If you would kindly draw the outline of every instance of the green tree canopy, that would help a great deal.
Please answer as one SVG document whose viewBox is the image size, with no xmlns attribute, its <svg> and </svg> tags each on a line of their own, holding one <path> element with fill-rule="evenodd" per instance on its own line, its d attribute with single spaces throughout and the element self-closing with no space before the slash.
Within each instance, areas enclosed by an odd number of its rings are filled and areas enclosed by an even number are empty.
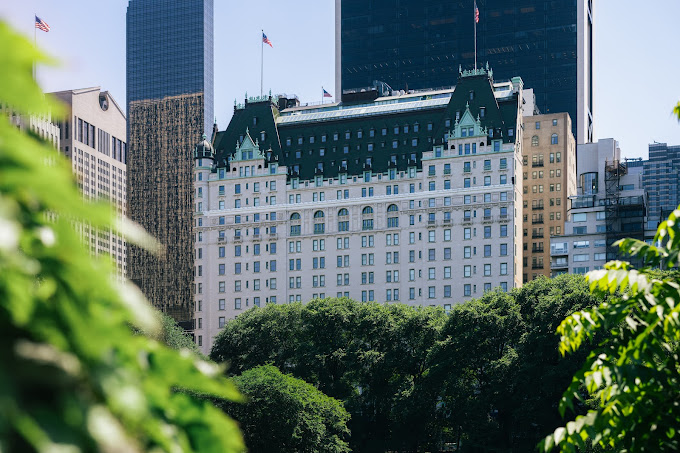
<svg viewBox="0 0 680 453">
<path fill-rule="evenodd" d="M 112 217 L 114 210 L 102 204 L 84 203 L 68 166 L 53 148 L 12 126 L 5 116 L 0 117 L 0 364 L 0 451 L 57 452 L 91 451 L 116 452 L 163 451 L 241 452 L 244 446 L 236 424 L 210 403 L 194 394 L 237 400 L 237 389 L 221 375 L 219 368 L 190 353 L 182 354 L 133 331 L 132 327 L 153 333 L 160 327 L 153 311 L 134 286 L 113 283 L 111 263 L 90 258 L 72 224 L 85 219 L 92 226 L 126 235 L 129 241 L 141 244 L 146 235 L 134 228 L 118 228 Z M 33 62 L 45 60 L 28 42 L 0 21 L 0 101 L 19 114 L 47 115 L 49 105 L 31 76 Z M 59 111 L 52 106 L 53 118 Z"/>
<path fill-rule="evenodd" d="M 581 400 L 580 389 L 585 387 L 589 395 L 598 401 L 598 406 L 555 430 L 543 443 L 543 451 L 552 451 L 556 445 L 563 452 L 573 452 L 593 444 L 616 451 L 639 452 L 674 452 L 680 450 L 680 367 L 678 343 L 680 339 L 680 286 L 676 279 L 650 271 L 650 267 L 678 268 L 680 251 L 680 207 L 658 229 L 653 246 L 637 240 L 625 239 L 618 243 L 621 251 L 644 261 L 646 267 L 636 270 L 627 263 L 619 261 L 607 263 L 606 269 L 591 272 L 587 275 L 592 293 L 617 295 L 596 307 L 574 313 L 563 321 L 556 331 L 560 334 L 560 349 L 563 354 L 579 351 L 588 342 L 596 342 L 597 346 L 589 356 L 585 364 L 575 375 L 560 404 L 560 409 L 563 414 Z"/>
<path fill-rule="evenodd" d="M 260 366 L 249 370 L 234 378 L 234 382 L 247 400 L 246 404 L 226 403 L 223 408 L 240 423 L 248 449 L 252 453 L 268 453 L 272 452 L 291 453 L 303 452 L 334 453 L 350 452 L 347 441 L 350 432 L 347 426 L 349 415 L 340 402 L 323 394 L 313 386 L 299 379 L 283 374 L 274 366 Z"/>
<path fill-rule="evenodd" d="M 260 365 L 272 364 L 283 371 L 313 384 L 326 394 L 343 401 L 352 418 L 349 424 L 352 434 L 350 441 L 352 449 L 358 451 L 412 450 L 431 441 L 437 398 L 436 392 L 426 384 L 428 351 L 435 342 L 446 317 L 442 309 L 411 307 L 399 304 L 387 305 L 360 303 L 346 299 L 313 300 L 309 304 L 272 305 L 248 311 L 228 323 L 216 340 L 210 356 L 214 361 L 231 363 L 230 373 L 239 373 Z"/>
</svg>

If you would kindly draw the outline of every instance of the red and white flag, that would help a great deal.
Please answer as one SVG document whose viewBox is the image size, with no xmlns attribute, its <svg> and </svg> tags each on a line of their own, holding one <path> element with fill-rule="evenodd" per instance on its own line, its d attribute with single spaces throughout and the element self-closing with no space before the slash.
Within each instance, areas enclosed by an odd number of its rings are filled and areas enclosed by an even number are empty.
<svg viewBox="0 0 680 453">
<path fill-rule="evenodd" d="M 35 18 L 35 28 L 39 29 L 45 32 L 49 32 L 50 28 L 50 27 L 45 21 L 41 19 L 36 15 Z"/>
</svg>

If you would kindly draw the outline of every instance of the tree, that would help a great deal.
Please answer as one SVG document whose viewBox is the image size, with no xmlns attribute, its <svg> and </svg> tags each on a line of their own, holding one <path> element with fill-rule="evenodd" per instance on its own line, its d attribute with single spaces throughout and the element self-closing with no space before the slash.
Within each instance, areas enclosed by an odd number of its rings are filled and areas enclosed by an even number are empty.
<svg viewBox="0 0 680 453">
<path fill-rule="evenodd" d="M 562 358 L 559 352 L 559 339 L 553 334 L 563 319 L 573 313 L 596 306 L 602 302 L 602 298 L 590 293 L 587 281 L 581 275 L 562 275 L 552 279 L 540 278 L 524 285 L 513 293 L 523 320 L 523 332 L 516 348 L 519 358 L 513 384 L 514 391 L 508 396 L 512 404 L 512 413 L 510 418 L 512 427 L 512 446 L 518 451 L 530 451 L 546 435 L 563 423 L 558 408 L 560 398 L 575 372 L 582 367 L 591 348 L 586 345 L 577 353 Z M 579 413 L 585 412 L 586 407 L 579 407 Z"/>
<path fill-rule="evenodd" d="M 680 209 L 673 212 L 659 227 L 654 242 L 658 247 L 631 238 L 617 242 L 621 251 L 643 260 L 646 266 L 636 271 L 626 262 L 616 261 L 608 263 L 603 270 L 593 271 L 587 275 L 592 293 L 616 295 L 594 308 L 580 311 L 566 318 L 556 330 L 560 335 L 560 350 L 563 354 L 577 352 L 585 343 L 600 338 L 585 364 L 575 375 L 560 404 L 562 415 L 581 399 L 579 391 L 584 386 L 590 396 L 598 401 L 598 406 L 556 430 L 541 443 L 543 451 L 551 451 L 556 446 L 562 451 L 573 452 L 592 444 L 617 451 L 654 452 L 680 451 L 680 434 L 677 430 L 680 425 L 680 363 L 679 358 L 680 324 L 680 286 L 674 278 L 655 278 L 649 267 L 675 268 L 679 265 L 680 243 Z"/>
<path fill-rule="evenodd" d="M 10 125 L 6 117 L 0 117 L 0 363 L 0 451 L 83 451 L 124 452 L 165 451 L 240 452 L 244 447 L 236 424 L 212 404 L 194 394 L 234 400 L 240 398 L 234 386 L 222 376 L 218 367 L 190 354 L 182 354 L 135 332 L 133 328 L 155 333 L 159 322 L 139 291 L 131 285 L 117 285 L 110 276 L 114 269 L 109 262 L 92 259 L 74 230 L 72 223 L 85 220 L 95 227 L 125 235 L 128 241 L 142 245 L 150 241 L 138 228 L 113 224 L 112 209 L 104 204 L 84 203 L 67 165 L 52 148 Z M 46 61 L 28 42 L 0 22 L 0 102 L 11 107 L 18 114 L 46 114 L 51 106 L 30 75 L 34 61 Z M 58 106 L 51 105 L 53 117 L 58 114 Z"/>
<path fill-rule="evenodd" d="M 511 295 L 499 290 L 487 293 L 480 298 L 454 307 L 443 329 L 437 347 L 432 351 L 430 360 L 433 376 L 442 388 L 443 409 L 451 438 L 457 445 L 466 447 L 462 451 L 499 451 L 509 444 L 507 429 L 510 407 L 507 403 L 512 392 L 511 382 L 518 360 L 516 349 L 523 327 L 519 308 Z"/>
<path fill-rule="evenodd" d="M 257 366 L 271 364 L 285 372 L 312 384 L 327 395 L 342 401 L 352 416 L 349 426 L 352 433 L 351 448 L 358 451 L 414 450 L 432 442 L 436 431 L 436 407 L 438 394 L 428 383 L 427 357 L 447 317 L 441 309 L 411 307 L 400 304 L 361 303 L 347 299 L 312 300 L 309 304 L 272 305 L 248 311 L 228 323 L 215 341 L 211 354 L 213 361 L 231 363 L 230 373 L 239 373 Z"/>
<path fill-rule="evenodd" d="M 230 403 L 224 404 L 224 410 L 232 415 L 240 424 L 243 431 L 247 447 L 251 453 L 290 452 L 344 453 L 350 451 L 347 441 L 349 434 L 347 423 L 350 417 L 339 401 L 325 395 L 313 386 L 289 375 L 282 374 L 278 369 L 272 366 L 260 366 L 247 371 L 234 378 L 237 387 L 247 399 L 246 404 Z"/>
</svg>

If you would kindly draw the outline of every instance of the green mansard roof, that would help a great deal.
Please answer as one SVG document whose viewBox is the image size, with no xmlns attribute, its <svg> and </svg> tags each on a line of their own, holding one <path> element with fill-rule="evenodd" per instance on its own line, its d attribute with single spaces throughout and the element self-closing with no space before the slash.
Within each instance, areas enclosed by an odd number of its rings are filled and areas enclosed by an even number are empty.
<svg viewBox="0 0 680 453">
<path fill-rule="evenodd" d="M 454 91 L 428 93 L 378 99 L 368 104 L 347 104 L 310 108 L 289 108 L 279 111 L 276 98 L 269 97 L 252 99 L 241 106 L 235 107 L 234 114 L 226 130 L 216 133 L 214 140 L 217 168 L 228 168 L 227 162 L 235 153 L 237 143 L 241 143 L 249 133 L 258 142 L 259 148 L 268 160 L 289 167 L 289 176 L 307 180 L 321 174 L 325 178 L 335 178 L 338 174 L 359 175 L 369 170 L 375 173 L 386 173 L 390 167 L 404 172 L 410 165 L 420 167 L 423 152 L 432 150 L 434 145 L 445 144 L 445 135 L 453 130 L 457 116 L 462 117 L 467 108 L 475 119 L 479 117 L 482 129 L 493 130 L 493 138 L 487 137 L 487 141 L 501 139 L 506 143 L 514 143 L 516 134 L 509 135 L 507 130 L 516 128 L 518 111 L 518 94 L 509 90 L 507 96 L 497 99 L 494 93 L 494 86 L 489 73 L 484 70 L 462 74 Z M 368 157 L 372 159 L 370 165 L 365 165 Z M 369 136 L 372 129 L 375 136 Z M 369 144 L 374 146 L 369 152 Z"/>
</svg>

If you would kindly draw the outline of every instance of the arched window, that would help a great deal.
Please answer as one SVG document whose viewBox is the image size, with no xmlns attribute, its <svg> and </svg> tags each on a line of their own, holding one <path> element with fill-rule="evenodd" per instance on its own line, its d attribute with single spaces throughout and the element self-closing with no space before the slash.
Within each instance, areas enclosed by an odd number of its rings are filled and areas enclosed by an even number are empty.
<svg viewBox="0 0 680 453">
<path fill-rule="evenodd" d="M 373 214 L 373 210 L 372 207 L 368 206 L 367 205 L 364 209 L 363 207 L 362 213 L 363 215 L 372 214 Z"/>
<path fill-rule="evenodd" d="M 373 230 L 374 225 L 374 221 L 373 218 L 364 218 L 362 221 L 362 230 Z M 362 215 L 372 215 L 373 211 L 372 207 L 368 206 L 365 206 L 362 211 Z"/>
<path fill-rule="evenodd" d="M 392 213 L 392 216 L 388 216 L 387 221 L 387 227 L 390 228 L 395 228 L 399 226 L 399 219 L 397 215 L 398 209 L 397 205 L 396 204 L 392 204 L 388 206 L 387 211 L 388 213 Z"/>
<path fill-rule="evenodd" d="M 314 226 L 314 234 L 321 234 L 325 233 L 325 227 L 324 218 L 325 216 L 323 212 L 319 210 L 315 212 L 313 218 L 314 216 L 315 221 Z"/>
<path fill-rule="evenodd" d="M 535 147 L 539 146 L 539 137 L 537 135 L 533 135 L 531 141 L 531 145 Z"/>
<path fill-rule="evenodd" d="M 338 211 L 338 216 L 348 216 L 349 214 L 348 210 L 345 208 L 343 208 Z"/>
<path fill-rule="evenodd" d="M 301 218 L 300 214 L 296 212 L 292 214 L 291 213 L 290 220 L 300 220 Z"/>
<path fill-rule="evenodd" d="M 551 144 L 555 145 L 558 144 L 558 135 L 556 134 L 552 134 L 551 137 Z"/>
</svg>

